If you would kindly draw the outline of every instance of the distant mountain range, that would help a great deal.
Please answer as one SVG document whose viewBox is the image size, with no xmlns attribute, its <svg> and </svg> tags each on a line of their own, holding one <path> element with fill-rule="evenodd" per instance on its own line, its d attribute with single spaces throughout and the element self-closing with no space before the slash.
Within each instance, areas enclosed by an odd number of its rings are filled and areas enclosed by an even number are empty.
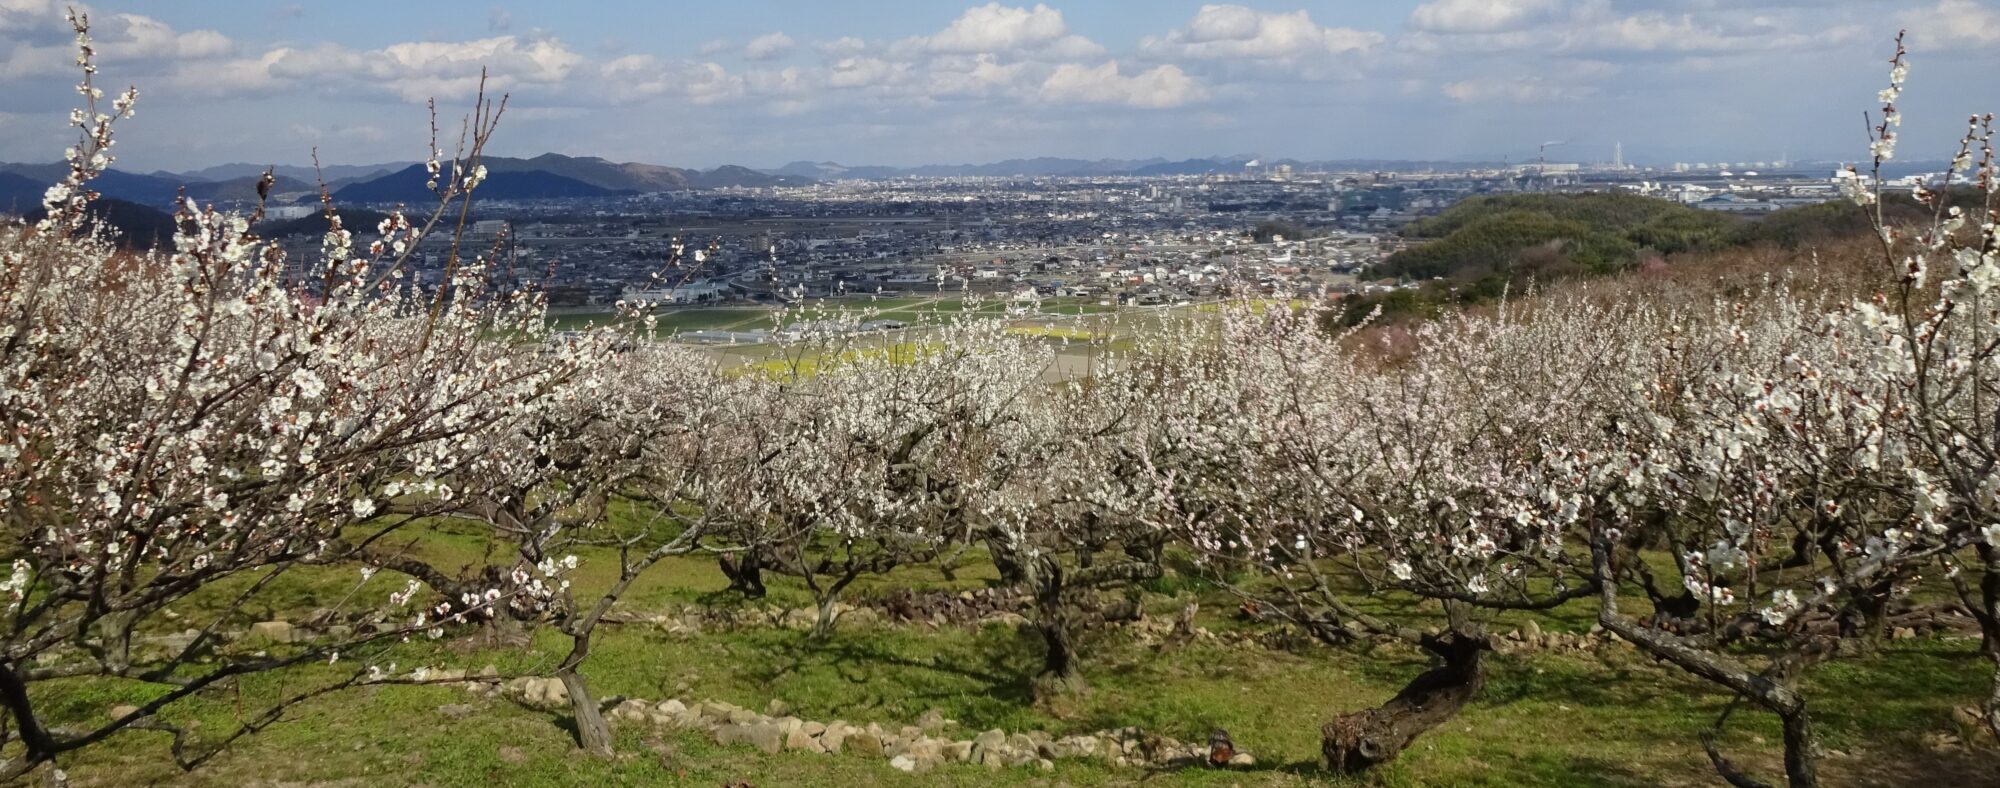
<svg viewBox="0 0 2000 788">
<path fill-rule="evenodd" d="M 617 163 L 595 157 L 574 157 L 551 153 L 528 159 L 492 157 L 482 159 L 490 174 L 479 193 L 489 200 L 516 200 L 614 196 L 669 191 L 750 188 L 811 184 L 813 178 L 728 165 L 705 171 L 639 163 Z M 310 167 L 284 166 L 272 168 L 276 179 L 272 191 L 273 202 L 309 202 L 317 198 L 319 178 L 324 177 L 336 201 L 346 203 L 421 203 L 435 199 L 425 184 L 430 180 L 422 164 L 401 163 L 386 165 Z M 184 173 L 160 172 L 141 174 L 109 169 L 94 182 L 93 187 L 108 197 L 169 210 L 182 190 L 199 202 L 249 202 L 256 198 L 256 185 L 265 168 L 247 164 L 227 164 Z M 21 215 L 39 204 L 46 187 L 68 174 L 67 164 L 0 164 L 0 210 Z"/>
<path fill-rule="evenodd" d="M 703 170 L 548 153 L 531 158 L 488 157 L 483 160 L 490 174 L 480 193 L 490 200 L 517 200 L 615 196 L 671 191 L 790 186 L 845 179 L 878 180 L 905 177 L 1097 177 L 1191 176 L 1240 173 L 1248 169 L 1290 165 L 1296 170 L 1363 170 L 1408 171 L 1479 166 L 1468 162 L 1361 160 L 1326 161 L 1268 160 L 1249 154 L 1191 159 L 1079 159 L 1048 157 L 1007 160 L 984 164 L 930 165 L 909 167 L 848 166 L 829 161 L 797 161 L 771 170 L 729 165 Z M 429 179 L 420 163 L 403 162 L 373 165 L 277 166 L 273 202 L 309 203 L 317 198 L 321 177 L 339 203 L 423 203 L 435 198 L 425 186 Z M 254 200 L 257 181 L 266 168 L 254 164 L 233 163 L 180 173 L 161 171 L 145 174 L 108 170 L 93 185 L 105 196 L 168 210 L 181 190 L 201 202 L 240 203 Z M 42 191 L 67 173 L 66 164 L 0 164 L 0 211 L 22 214 L 39 204 Z"/>
</svg>

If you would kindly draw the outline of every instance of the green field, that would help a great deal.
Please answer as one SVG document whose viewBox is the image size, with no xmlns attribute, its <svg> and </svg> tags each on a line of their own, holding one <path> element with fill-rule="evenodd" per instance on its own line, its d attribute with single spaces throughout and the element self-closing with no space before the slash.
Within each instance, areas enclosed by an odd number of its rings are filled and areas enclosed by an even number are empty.
<svg viewBox="0 0 2000 788">
<path fill-rule="evenodd" d="M 62 762 L 74 785 L 412 785 L 457 786 L 599 784 L 750 785 L 1318 785 L 1318 726 L 1332 715 L 1382 702 L 1427 665 L 1423 656 L 1398 645 L 1329 647 L 1310 640 L 1272 645 L 1216 640 L 1163 648 L 1116 629 L 1085 640 L 1088 693 L 1037 704 L 1029 680 L 1041 652 L 1037 636 L 999 623 L 977 628 L 841 624 L 827 642 L 812 642 L 802 631 L 763 625 L 689 635 L 638 624 L 603 626 L 584 671 L 602 697 L 717 699 L 756 709 L 781 698 L 805 719 L 905 725 L 933 708 L 958 723 L 948 733 L 962 740 L 988 728 L 1082 734 L 1130 724 L 1191 741 L 1221 726 L 1260 761 L 1252 770 L 1162 773 L 1089 761 L 1059 761 L 1053 773 L 956 765 L 915 776 L 855 755 L 779 754 L 716 745 L 698 734 L 614 721 L 617 756 L 606 762 L 576 752 L 566 713 L 443 687 L 384 686 L 344 691 L 297 706 L 279 723 L 186 775 L 170 765 L 166 734 L 136 730 Z M 1482 696 L 1461 715 L 1420 739 L 1395 765 L 1352 784 L 1400 786 L 1694 786 L 1718 784 L 1697 739 L 1729 700 L 1714 688 L 1623 647 L 1497 656 Z M 1925 737 L 1954 730 L 1949 710 L 1983 695 L 1990 677 L 1974 654 L 1976 638 L 1890 641 L 1879 653 L 1826 665 L 1808 684 L 1829 756 L 1822 768 L 1830 785 L 1991 784 L 1991 753 L 1932 752 Z M 801 606 L 810 599 L 796 582 L 774 577 L 771 598 L 754 604 L 734 597 L 710 560 L 671 559 L 642 578 L 618 609 L 629 614 L 698 603 L 746 614 L 770 605 Z M 527 673 L 547 670 L 568 646 L 565 638 L 544 630 L 526 647 L 492 647 L 475 635 L 400 644 L 375 659 L 400 665 Z M 353 669 L 345 664 L 251 677 L 168 712 L 165 718 L 196 733 L 226 731 L 268 701 Z M 298 618 L 355 590 L 354 571 L 303 567 L 273 581 L 262 606 L 241 614 L 233 627 L 270 617 Z M 91 679 L 34 685 L 53 722 L 99 719 L 115 704 L 144 700 L 150 692 Z M 1201 625 L 1222 634 L 1251 627 L 1234 616 L 1234 600 L 1191 577 L 1173 574 L 1147 585 L 1146 608 L 1161 616 L 1199 598 Z M 1722 744 L 1738 763 L 1761 774 L 1778 774 L 1780 731 L 1770 716 L 1741 710 Z M 410 550 L 448 565 L 480 563 L 488 545 L 471 524 L 445 524 L 420 533 Z M 948 582 L 931 566 L 863 580 L 849 597 L 896 587 L 975 588 L 992 582 L 993 572 L 973 560 Z M 587 550 L 576 581 L 585 593 L 611 583 L 616 564 L 608 552 Z M 1589 606 L 1574 603 L 1536 618 L 1547 632 L 1582 632 L 1592 621 Z M 1411 600 L 1375 599 L 1369 604 L 1422 624 L 1426 612 Z M 360 588 L 358 598 L 373 600 L 401 587 L 402 579 L 385 572 Z M 203 595 L 211 602 L 257 578 L 243 577 Z M 207 612 L 198 600 L 178 606 L 193 621 Z M 1493 625 L 1509 629 L 1528 619 L 1511 613 Z"/>
<path fill-rule="evenodd" d="M 662 309 L 655 314 L 656 329 L 663 337 L 686 331 L 713 330 L 746 331 L 775 328 L 783 323 L 839 316 L 863 316 L 916 323 L 943 322 L 968 316 L 1007 317 L 1007 302 L 988 298 L 973 304 L 961 297 L 902 297 L 878 299 L 856 298 L 817 301 L 783 310 L 769 307 L 695 307 Z M 553 330 L 579 330 L 622 322 L 612 310 L 567 312 L 550 316 Z M 1077 299 L 1049 299 L 1040 304 L 1041 314 L 1073 316 L 1113 313 L 1116 309 Z"/>
</svg>

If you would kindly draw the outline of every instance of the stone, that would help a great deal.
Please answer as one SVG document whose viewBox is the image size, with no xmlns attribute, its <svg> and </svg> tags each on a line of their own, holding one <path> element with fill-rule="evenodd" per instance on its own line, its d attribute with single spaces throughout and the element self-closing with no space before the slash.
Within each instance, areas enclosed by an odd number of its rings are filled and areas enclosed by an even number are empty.
<svg viewBox="0 0 2000 788">
<path fill-rule="evenodd" d="M 767 705 L 765 715 L 772 717 L 785 717 L 790 715 L 791 711 L 790 705 L 779 699 L 774 698 Z"/>
<path fill-rule="evenodd" d="M 904 772 L 913 773 L 916 771 L 917 765 L 916 761 L 907 755 L 900 755 L 890 760 L 891 767 Z"/>
<path fill-rule="evenodd" d="M 647 717 L 651 707 L 643 700 L 629 699 L 620 703 L 612 710 L 611 715 L 613 719 L 633 721 L 644 721 Z"/>
<path fill-rule="evenodd" d="M 878 735 L 864 731 L 847 737 L 844 743 L 847 749 L 863 757 L 879 758 L 884 756 L 883 743 Z"/>
<path fill-rule="evenodd" d="M 112 720 L 122 719 L 127 716 L 139 712 L 139 707 L 128 704 L 115 705 L 109 710 L 108 715 Z"/>
<path fill-rule="evenodd" d="M 1004 745 L 1008 738 L 1004 731 L 997 729 L 992 729 L 979 734 L 973 741 L 973 755 L 977 757 L 984 752 Z"/>
<path fill-rule="evenodd" d="M 819 740 L 799 729 L 795 729 L 786 734 L 785 749 L 790 750 L 823 753 L 827 751 Z"/>
<path fill-rule="evenodd" d="M 1066 750 L 1074 757 L 1094 757 L 1100 753 L 1100 741 L 1096 736 L 1084 735 L 1066 737 L 1063 741 L 1068 743 Z"/>
<path fill-rule="evenodd" d="M 737 724 L 721 725 L 716 732 L 716 741 L 722 745 L 745 744 L 753 746 L 769 754 L 777 754 L 784 746 L 784 736 L 776 726 L 767 723 Z"/>
<path fill-rule="evenodd" d="M 927 734 L 935 734 L 942 731 L 949 723 L 939 709 L 931 708 L 920 717 L 917 723 L 917 727 Z"/>
<path fill-rule="evenodd" d="M 935 739 L 922 738 L 908 742 L 904 745 L 906 753 L 922 762 L 938 763 L 944 760 L 943 748 L 951 742 Z"/>
<path fill-rule="evenodd" d="M 1233 767 L 1244 768 L 1255 767 L 1255 758 L 1247 753 L 1242 753 L 1238 752 L 1229 761 L 1229 765 Z"/>
<path fill-rule="evenodd" d="M 1538 622 L 1530 618 L 1520 629 L 1523 639 L 1531 643 L 1536 643 L 1543 634 Z"/>
<path fill-rule="evenodd" d="M 1913 639 L 1917 637 L 1915 629 L 1908 627 L 1897 627 L 1892 632 L 1892 639 L 1901 640 Z"/>
<path fill-rule="evenodd" d="M 804 721 L 800 728 L 806 735 L 813 736 L 819 736 L 828 730 L 827 725 L 814 721 Z"/>
<path fill-rule="evenodd" d="M 437 707 L 437 711 L 446 717 L 456 719 L 468 716 L 474 712 L 475 708 L 472 704 L 448 704 Z"/>
<path fill-rule="evenodd" d="M 824 750 L 829 753 L 838 753 L 842 751 L 846 744 L 848 733 L 850 729 L 843 725 L 831 726 L 818 737 Z"/>
<path fill-rule="evenodd" d="M 1055 765 L 1052 760 L 1045 758 L 1035 760 L 1035 767 L 1040 771 L 1053 771 Z"/>
<path fill-rule="evenodd" d="M 953 762 L 970 762 L 973 749 L 973 741 L 954 741 L 946 744 L 941 748 L 941 755 L 945 760 Z"/>
<path fill-rule="evenodd" d="M 661 714 L 674 716 L 678 716 L 687 710 L 687 707 L 680 701 L 676 699 L 669 699 L 663 701 L 656 705 L 655 710 Z"/>
<path fill-rule="evenodd" d="M 1020 732 L 1007 737 L 1007 746 L 1009 750 L 1032 753 L 1038 750 L 1037 742 Z"/>
<path fill-rule="evenodd" d="M 247 638 L 252 642 L 273 643 L 280 644 L 293 642 L 295 635 L 295 630 L 289 622 L 279 620 L 254 623 L 250 626 Z"/>
<path fill-rule="evenodd" d="M 498 747 L 498 757 L 504 762 L 512 764 L 516 764 L 524 762 L 527 758 L 521 749 L 513 746 L 504 746 Z"/>
<path fill-rule="evenodd" d="M 532 705 L 557 705 L 566 704 L 569 698 L 566 687 L 560 679 L 549 677 L 528 677 L 523 688 L 524 701 Z"/>
<path fill-rule="evenodd" d="M 727 721 L 733 724 L 750 724 L 764 721 L 762 715 L 742 708 L 731 708 L 724 713 Z"/>
<path fill-rule="evenodd" d="M 796 717 L 791 717 L 787 716 L 776 720 L 772 723 L 779 727 L 779 729 L 788 735 L 793 732 L 801 730 L 804 725 L 804 721 Z"/>
</svg>

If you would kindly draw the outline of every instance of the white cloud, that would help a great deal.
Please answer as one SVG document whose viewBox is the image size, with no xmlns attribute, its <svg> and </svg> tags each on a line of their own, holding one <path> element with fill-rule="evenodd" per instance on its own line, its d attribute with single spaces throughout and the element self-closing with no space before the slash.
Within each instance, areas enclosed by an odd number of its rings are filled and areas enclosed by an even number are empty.
<svg viewBox="0 0 2000 788">
<path fill-rule="evenodd" d="M 862 39 L 849 36 L 815 44 L 815 48 L 824 55 L 831 57 L 844 57 L 856 55 L 866 50 L 869 45 Z"/>
<path fill-rule="evenodd" d="M 584 98 L 617 103 L 633 102 L 662 97 L 682 98 L 698 104 L 710 104 L 738 98 L 745 94 L 745 79 L 730 73 L 723 66 L 711 62 L 669 61 L 650 55 L 630 55 L 615 59 L 594 70 L 592 76 L 594 85 L 586 95 L 570 95 L 571 100 Z"/>
<path fill-rule="evenodd" d="M 1974 47 L 2000 44 L 2000 12 L 1982 3 L 1971 0 L 1942 0 L 1935 5 L 1907 12 L 1902 17 L 1903 24 L 1910 31 L 1913 45 L 1920 49 L 1970 46 Z"/>
<path fill-rule="evenodd" d="M 1004 6 L 996 1 L 986 5 L 969 8 L 945 29 L 929 38 L 927 42 L 932 51 L 964 53 L 994 52 L 1033 48 L 1051 43 L 1067 35 L 1067 26 L 1060 12 L 1040 3 L 1030 9 Z"/>
<path fill-rule="evenodd" d="M 63 16 L 65 4 L 56 0 L 0 0 L 0 33 L 11 38 L 33 33 L 48 34 L 60 34 L 68 31 L 68 26 Z"/>
<path fill-rule="evenodd" d="M 1093 67 L 1073 63 L 1060 65 L 1041 85 L 1040 96 L 1046 100 L 1059 103 L 1107 104 L 1146 108 L 1172 108 L 1194 101 L 1203 95 L 1200 86 L 1177 66 L 1161 65 L 1147 71 L 1128 76 L 1122 73 L 1117 63 L 1112 61 Z"/>
<path fill-rule="evenodd" d="M 1410 25 L 1413 29 L 1439 33 L 1493 32 L 1514 29 L 1526 23 L 1534 21 L 1559 8 L 1558 0 L 1437 0 L 1419 5 L 1411 14 Z"/>
<path fill-rule="evenodd" d="M 159 64 L 166 67 L 229 56 L 238 49 L 234 41 L 215 30 L 199 30 L 183 33 L 152 17 L 133 14 L 92 15 L 91 33 L 100 64 Z M 0 43 L 16 42 L 0 61 L 0 80 L 51 76 L 72 73 L 75 50 L 69 35 L 49 35 L 59 25 L 67 29 L 60 13 L 34 0 L 0 0 Z"/>
<path fill-rule="evenodd" d="M 1071 34 L 1061 12 L 1039 2 L 1032 8 L 1012 7 L 993 2 L 969 8 L 943 30 L 935 34 L 906 42 L 902 48 L 907 50 L 913 44 L 925 51 L 944 54 L 1017 53 L 1037 53 L 1058 58 L 1095 57 L 1105 52 L 1102 47 L 1084 37 Z"/>
<path fill-rule="evenodd" d="M 1342 27 L 1320 26 L 1303 10 L 1286 13 L 1271 13 L 1234 5 L 1204 5 L 1185 28 L 1171 32 L 1163 37 L 1148 37 L 1142 40 L 1141 49 L 1149 54 L 1172 59 L 1285 59 L 1364 52 L 1383 42 L 1385 37 L 1378 33 Z"/>
<path fill-rule="evenodd" d="M 306 49 L 281 48 L 266 56 L 270 60 L 267 70 L 273 77 L 296 82 L 339 86 L 360 92 L 385 94 L 412 102 L 436 98 L 455 101 L 469 98 L 478 87 L 482 70 L 486 71 L 488 91 L 503 92 L 528 87 L 557 88 L 584 67 L 584 58 L 556 39 L 500 36 L 459 42 L 406 42 L 372 50 L 353 50 L 328 43 Z"/>
<path fill-rule="evenodd" d="M 763 61 L 776 59 L 790 53 L 796 47 L 796 42 L 784 32 L 775 32 L 754 38 L 745 46 L 744 53 L 746 58 L 756 61 Z"/>
</svg>

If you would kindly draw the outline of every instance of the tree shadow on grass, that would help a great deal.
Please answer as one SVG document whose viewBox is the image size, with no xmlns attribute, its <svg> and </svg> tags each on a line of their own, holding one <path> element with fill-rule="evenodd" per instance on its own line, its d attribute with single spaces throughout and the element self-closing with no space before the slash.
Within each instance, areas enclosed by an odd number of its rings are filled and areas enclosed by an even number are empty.
<svg viewBox="0 0 2000 788">
<path fill-rule="evenodd" d="M 848 684 L 867 687 L 890 681 L 898 682 L 899 698 L 921 702 L 942 702 L 965 696 L 967 688 L 923 679 L 926 674 L 942 674 L 970 682 L 982 697 L 1000 703 L 1022 707 L 1033 704 L 1032 665 L 1039 661 L 1039 655 L 1025 654 L 1015 643 L 990 643 L 984 637 L 972 654 L 949 652 L 928 658 L 912 657 L 877 639 L 870 639 L 867 631 L 838 631 L 826 640 L 812 640 L 804 633 L 772 645 L 774 660 L 744 669 L 758 683 L 773 685 L 783 678 L 826 669 Z M 877 694 L 877 704 L 885 699 Z M 966 720 L 977 726 L 979 720 Z"/>
</svg>

